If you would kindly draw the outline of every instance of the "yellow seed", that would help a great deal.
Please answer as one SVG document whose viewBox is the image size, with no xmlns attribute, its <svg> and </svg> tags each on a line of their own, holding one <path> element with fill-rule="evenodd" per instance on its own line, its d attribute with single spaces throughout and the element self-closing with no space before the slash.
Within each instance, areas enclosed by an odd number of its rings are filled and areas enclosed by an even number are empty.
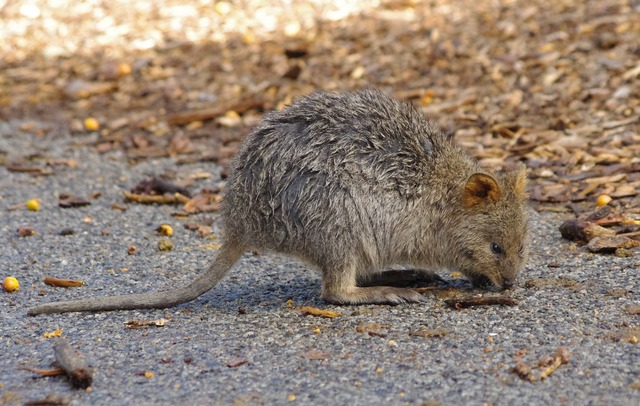
<svg viewBox="0 0 640 406">
<path fill-rule="evenodd" d="M 19 281 L 14 277 L 6 277 L 3 282 L 3 289 L 8 292 L 12 292 L 20 290 L 19 289 Z"/>
<path fill-rule="evenodd" d="M 295 401 L 296 399 L 296 395 L 291 393 L 287 397 L 288 401 Z"/>
<path fill-rule="evenodd" d="M 131 74 L 132 70 L 131 64 L 130 66 L 128 63 L 122 63 L 118 64 L 117 70 L 119 76 L 125 76 Z"/>
<path fill-rule="evenodd" d="M 99 129 L 100 127 L 98 120 L 92 117 L 90 117 L 85 119 L 84 124 L 85 128 L 90 131 L 95 131 Z"/>
<path fill-rule="evenodd" d="M 315 334 L 319 334 L 321 331 L 321 329 L 319 328 L 315 328 L 311 331 Z"/>
<path fill-rule="evenodd" d="M 165 236 L 170 237 L 173 235 L 173 231 L 172 227 L 168 224 L 163 224 L 159 226 L 158 231 L 159 231 L 161 235 Z"/>
<path fill-rule="evenodd" d="M 36 199 L 31 199 L 27 201 L 26 204 L 27 209 L 32 211 L 36 211 L 40 210 L 40 206 L 38 200 Z"/>
<path fill-rule="evenodd" d="M 150 379 L 154 377 L 154 373 L 149 371 L 145 371 L 144 373 L 144 377 L 148 378 L 149 379 Z"/>
<path fill-rule="evenodd" d="M 609 195 L 601 195 L 597 198 L 596 205 L 598 207 L 602 207 L 606 205 L 613 200 L 612 199 Z"/>
</svg>

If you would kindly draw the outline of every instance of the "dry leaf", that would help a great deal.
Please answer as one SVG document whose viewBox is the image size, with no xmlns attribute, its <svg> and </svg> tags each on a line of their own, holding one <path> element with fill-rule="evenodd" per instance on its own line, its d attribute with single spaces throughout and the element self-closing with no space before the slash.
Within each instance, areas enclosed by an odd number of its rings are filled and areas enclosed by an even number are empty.
<svg viewBox="0 0 640 406">
<path fill-rule="evenodd" d="M 46 338 L 48 339 L 62 336 L 63 332 L 63 329 L 58 329 L 51 332 L 45 333 L 43 334 L 44 338 Z"/>
</svg>

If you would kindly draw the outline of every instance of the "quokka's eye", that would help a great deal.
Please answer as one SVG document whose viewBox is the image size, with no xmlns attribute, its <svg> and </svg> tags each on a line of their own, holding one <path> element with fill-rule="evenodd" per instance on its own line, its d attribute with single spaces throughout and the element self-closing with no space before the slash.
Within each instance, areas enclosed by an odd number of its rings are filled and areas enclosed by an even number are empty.
<svg viewBox="0 0 640 406">
<path fill-rule="evenodd" d="M 494 254 L 498 254 L 498 255 L 503 253 L 503 248 L 502 250 L 501 246 L 496 243 L 492 242 L 490 245 L 491 250 Z"/>
</svg>

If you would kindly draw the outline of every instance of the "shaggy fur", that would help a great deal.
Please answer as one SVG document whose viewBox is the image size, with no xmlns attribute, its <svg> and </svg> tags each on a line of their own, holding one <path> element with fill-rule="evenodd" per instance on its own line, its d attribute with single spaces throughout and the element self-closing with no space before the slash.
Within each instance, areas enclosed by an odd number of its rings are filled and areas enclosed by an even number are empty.
<svg viewBox="0 0 640 406">
<path fill-rule="evenodd" d="M 246 139 L 234 161 L 221 211 L 226 240 L 210 268 L 189 286 L 171 291 L 46 304 L 29 310 L 29 314 L 92 310 L 107 310 L 167 307 L 192 300 L 214 287 L 246 251 L 261 250 L 289 254 L 313 265 L 322 271 L 324 300 L 338 304 L 419 302 L 424 298 L 412 289 L 387 286 L 371 286 L 390 265 L 407 265 L 426 269 L 425 278 L 433 277 L 428 272 L 444 269 L 461 272 L 477 285 L 511 286 L 527 256 L 526 173 L 524 169 L 496 175 L 484 169 L 412 107 L 376 89 L 341 94 L 318 92 L 299 99 L 282 111 L 270 113 Z"/>
</svg>

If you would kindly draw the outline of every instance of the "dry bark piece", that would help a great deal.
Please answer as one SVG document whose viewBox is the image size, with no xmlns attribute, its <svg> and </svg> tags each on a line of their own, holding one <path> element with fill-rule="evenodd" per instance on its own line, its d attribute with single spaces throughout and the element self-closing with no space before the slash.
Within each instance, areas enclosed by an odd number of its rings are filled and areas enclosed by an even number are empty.
<svg viewBox="0 0 640 406">
<path fill-rule="evenodd" d="M 571 241 L 583 241 L 587 242 L 592 240 L 594 238 L 602 236 L 612 236 L 617 233 L 613 230 L 607 229 L 601 226 L 586 220 L 578 219 L 564 221 L 559 229 L 562 236 L 564 238 Z"/>
<path fill-rule="evenodd" d="M 593 238 L 587 245 L 588 250 L 595 253 L 610 253 L 614 252 L 618 249 L 627 249 L 634 248 L 640 246 L 640 242 L 637 241 L 625 236 L 621 235 L 612 235 L 614 236 L 597 237 Z"/>
<path fill-rule="evenodd" d="M 312 315 L 313 316 L 328 318 L 333 318 L 342 316 L 342 314 L 334 311 L 318 309 L 313 307 L 305 306 L 300 309 L 300 313 L 304 316 Z"/>
<path fill-rule="evenodd" d="M 19 227 L 17 230 L 19 236 L 22 237 L 26 237 L 35 235 L 37 233 L 35 229 L 33 227 L 27 226 L 22 226 L 24 227 Z"/>
<path fill-rule="evenodd" d="M 61 279 L 52 277 L 45 277 L 44 282 L 47 285 L 57 287 L 80 287 L 84 285 L 84 282 L 80 280 L 65 279 Z"/>
<path fill-rule="evenodd" d="M 191 200 L 187 197 L 179 193 L 175 193 L 174 195 L 150 195 L 136 194 L 124 191 L 125 203 L 134 202 L 144 204 L 184 204 Z"/>
<path fill-rule="evenodd" d="M 448 299 L 444 301 L 447 305 L 451 307 L 456 309 L 460 309 L 472 307 L 477 306 L 498 305 L 509 306 L 514 306 L 518 304 L 517 300 L 504 296 L 484 296 L 482 297 L 472 297 L 452 299 Z"/>
<path fill-rule="evenodd" d="M 87 206 L 91 204 L 91 202 L 85 199 L 84 199 L 69 195 L 61 195 L 58 205 L 62 208 L 73 208 Z"/>
<path fill-rule="evenodd" d="M 65 339 L 61 338 L 57 338 L 53 345 L 56 361 L 69 377 L 73 385 L 79 388 L 85 389 L 91 386 L 93 378 L 93 369 L 88 366 L 82 357 L 77 354 Z"/>
<path fill-rule="evenodd" d="M 162 195 L 169 194 L 174 195 L 177 193 L 181 195 L 189 197 L 191 193 L 186 188 L 174 184 L 157 177 L 143 180 L 136 185 L 131 191 L 131 193 L 139 195 Z"/>
</svg>

